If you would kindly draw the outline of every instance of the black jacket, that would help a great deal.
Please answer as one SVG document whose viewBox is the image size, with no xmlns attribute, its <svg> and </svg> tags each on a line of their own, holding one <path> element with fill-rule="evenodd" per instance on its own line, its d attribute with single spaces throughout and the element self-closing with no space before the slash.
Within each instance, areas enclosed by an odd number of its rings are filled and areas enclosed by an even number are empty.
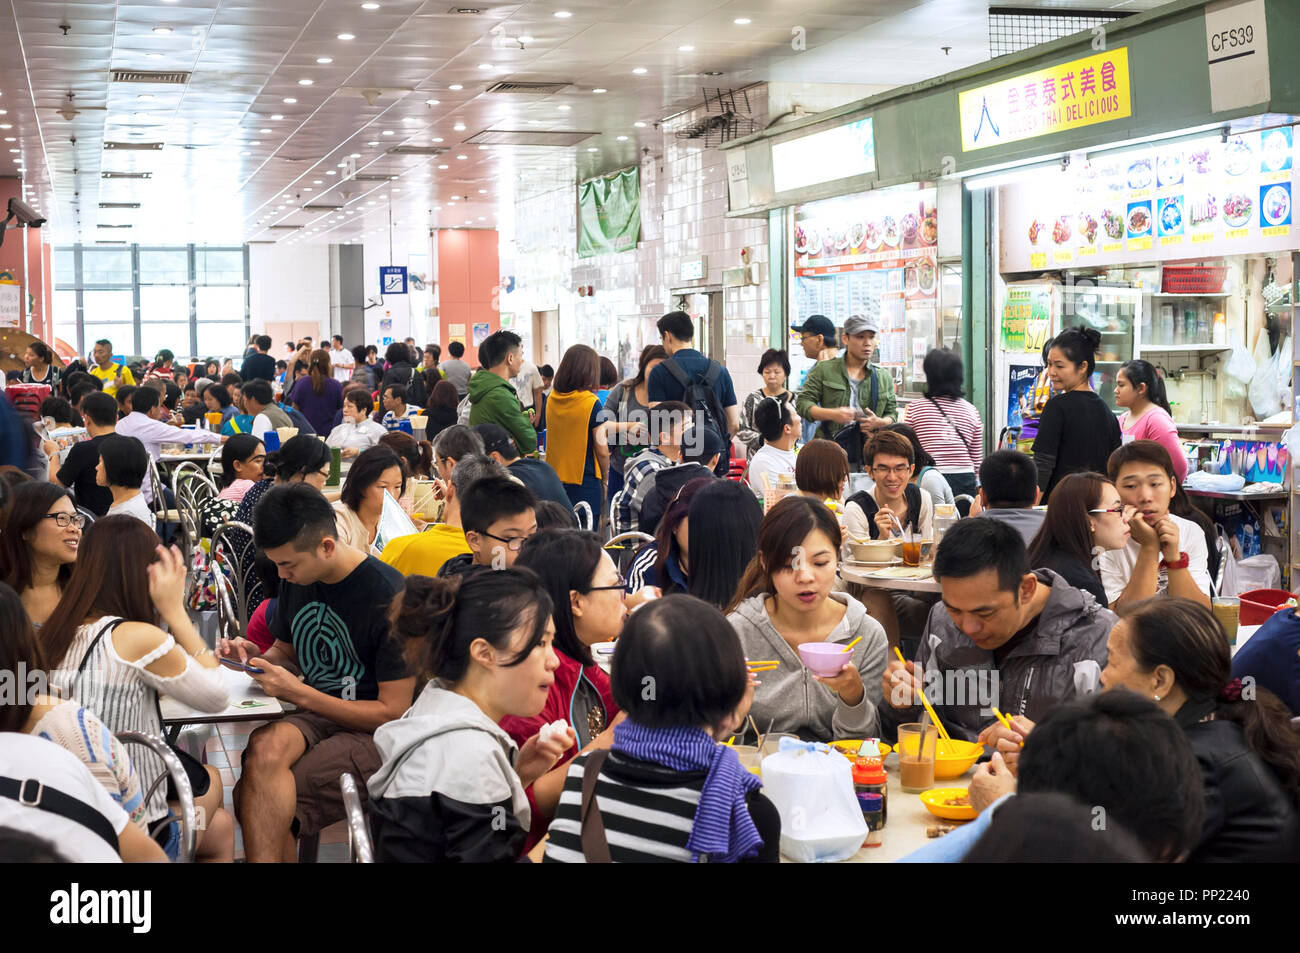
<svg viewBox="0 0 1300 953">
<path fill-rule="evenodd" d="M 1201 839 L 1189 858 L 1189 862 L 1293 862 L 1297 860 L 1297 811 L 1269 767 L 1253 752 L 1246 747 L 1240 725 L 1229 720 L 1211 720 L 1184 725 L 1184 729 L 1203 771 L 1205 810 Z M 1179 712 L 1179 723 L 1184 721 L 1185 708 Z"/>
<path fill-rule="evenodd" d="M 424 376 L 411 364 L 404 362 L 400 362 L 389 367 L 383 376 L 379 390 L 381 399 L 383 389 L 391 385 L 399 385 L 407 390 L 406 403 L 423 407 L 428 399 Z"/>
</svg>

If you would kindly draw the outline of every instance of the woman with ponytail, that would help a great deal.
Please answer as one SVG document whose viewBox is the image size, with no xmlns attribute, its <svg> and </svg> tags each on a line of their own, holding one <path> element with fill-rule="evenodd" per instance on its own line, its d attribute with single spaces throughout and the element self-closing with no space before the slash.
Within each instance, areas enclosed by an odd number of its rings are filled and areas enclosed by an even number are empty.
<svg viewBox="0 0 1300 953">
<path fill-rule="evenodd" d="M 373 736 L 383 762 L 367 786 L 376 860 L 382 862 L 514 862 L 520 858 L 532 820 L 525 788 L 548 771 L 574 742 L 573 730 L 540 731 L 518 746 L 498 724 L 504 717 L 529 718 L 538 714 L 546 703 L 558 663 L 553 647 L 552 600 L 531 570 L 514 568 L 459 577 L 409 576 L 391 608 L 392 631 L 427 683 L 403 718 L 382 725 Z"/>
<path fill-rule="evenodd" d="M 308 421 L 317 434 L 328 434 L 332 431 L 335 415 L 343 408 L 342 385 L 334 378 L 328 349 L 318 349 L 311 352 L 307 365 L 308 374 L 296 380 L 289 392 L 289 401 Z"/>
<path fill-rule="evenodd" d="M 1064 331 L 1054 339 L 1048 354 L 1047 372 L 1055 395 L 1044 406 L 1033 447 L 1033 451 L 1042 503 L 1046 503 L 1053 488 L 1069 473 L 1085 471 L 1106 473 L 1108 457 L 1122 442 L 1119 425 L 1113 412 L 1092 389 L 1091 378 L 1096 366 L 1095 353 L 1101 341 L 1099 331 L 1080 326 Z"/>
<path fill-rule="evenodd" d="M 1275 862 L 1300 860 L 1297 849 L 1300 802 L 1300 732 L 1291 724 L 1289 711 L 1272 693 L 1248 680 L 1230 678 L 1231 654 L 1225 633 L 1209 609 L 1189 600 L 1156 596 L 1133 605 L 1109 633 L 1107 665 L 1100 678 L 1105 691 L 1123 687 L 1151 698 L 1182 726 L 1204 771 L 1205 815 L 1200 842 L 1187 859 L 1192 862 Z"/>
<path fill-rule="evenodd" d="M 1141 359 L 1128 361 L 1117 372 L 1115 386 L 1115 403 L 1127 410 L 1118 418 L 1123 441 L 1140 440 L 1152 440 L 1161 444 L 1170 454 L 1179 486 L 1183 485 L 1187 475 L 1187 458 L 1180 442 L 1167 398 L 1164 380 L 1151 363 Z"/>
</svg>

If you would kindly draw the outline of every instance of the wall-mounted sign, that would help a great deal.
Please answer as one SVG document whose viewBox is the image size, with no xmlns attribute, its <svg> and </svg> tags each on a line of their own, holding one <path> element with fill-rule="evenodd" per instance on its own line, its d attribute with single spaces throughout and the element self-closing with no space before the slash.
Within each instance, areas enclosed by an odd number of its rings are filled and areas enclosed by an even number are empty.
<svg viewBox="0 0 1300 953">
<path fill-rule="evenodd" d="M 407 267 L 403 266 L 380 266 L 380 286 L 382 294 L 408 294 L 408 287 Z"/>
<path fill-rule="evenodd" d="M 707 274 L 707 256 L 682 259 L 679 266 L 679 280 L 684 281 L 690 281 L 703 280 Z"/>
<path fill-rule="evenodd" d="M 1119 48 L 959 93 L 959 109 L 963 152 L 987 148 L 1131 116 L 1131 102 L 1127 47 Z"/>
<path fill-rule="evenodd" d="M 776 143 L 771 148 L 774 188 L 779 193 L 841 179 L 876 172 L 876 160 L 873 119 L 869 117 L 799 138 Z M 733 204 L 733 208 L 744 207 Z"/>
<path fill-rule="evenodd" d="M 1249 0 L 1242 3 L 1219 3 L 1206 6 L 1205 20 L 1212 112 L 1246 107 L 1269 100 L 1270 78 L 1264 0 Z"/>
<path fill-rule="evenodd" d="M 748 207 L 750 203 L 748 181 L 748 171 L 747 154 L 744 148 L 740 148 L 725 154 L 728 169 L 729 207 L 734 210 Z"/>
<path fill-rule="evenodd" d="M 632 168 L 581 183 L 578 187 L 578 258 L 588 258 L 598 254 L 631 250 L 635 248 L 640 238 L 641 217 L 639 203 L 639 169 Z"/>
<path fill-rule="evenodd" d="M 0 280 L 0 327 L 9 328 L 20 328 L 22 324 L 22 303 L 21 286 L 17 281 L 7 280 Z"/>
<path fill-rule="evenodd" d="M 1220 136 L 1208 136 L 1164 146 L 1153 144 L 1032 176 L 1023 183 L 1001 188 L 999 199 L 1001 272 L 1020 273 L 1064 267 L 1092 267 L 1196 257 L 1202 258 L 1294 248 L 1292 198 L 1299 193 L 1295 127 L 1284 127 L 1220 140 Z"/>
</svg>

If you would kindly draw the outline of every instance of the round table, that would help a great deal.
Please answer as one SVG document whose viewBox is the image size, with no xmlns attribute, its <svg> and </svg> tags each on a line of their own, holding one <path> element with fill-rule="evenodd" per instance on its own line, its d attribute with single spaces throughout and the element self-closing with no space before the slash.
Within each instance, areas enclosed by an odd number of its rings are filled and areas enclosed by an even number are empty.
<svg viewBox="0 0 1300 953">
<path fill-rule="evenodd" d="M 926 572 L 923 578 L 910 579 L 876 575 L 881 568 L 874 568 L 846 561 L 840 566 L 840 575 L 844 581 L 870 588 L 939 594 L 942 586 L 929 573 L 929 567 L 916 567 Z"/>
</svg>

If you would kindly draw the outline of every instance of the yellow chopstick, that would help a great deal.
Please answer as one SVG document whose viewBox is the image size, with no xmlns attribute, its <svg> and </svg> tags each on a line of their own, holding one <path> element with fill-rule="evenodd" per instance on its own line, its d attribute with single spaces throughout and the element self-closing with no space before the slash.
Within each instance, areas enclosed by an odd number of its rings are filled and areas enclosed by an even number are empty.
<svg viewBox="0 0 1300 953">
<path fill-rule="evenodd" d="M 859 636 L 853 639 L 849 644 L 844 647 L 843 652 L 845 653 L 849 653 L 857 643 L 861 641 L 862 637 L 860 634 Z"/>
<path fill-rule="evenodd" d="M 747 670 L 751 673 L 758 673 L 775 670 L 780 666 L 775 663 L 774 664 L 762 666 L 750 666 Z"/>
<path fill-rule="evenodd" d="M 779 665 L 779 660 L 746 660 L 747 667 L 775 665 Z"/>
<path fill-rule="evenodd" d="M 994 706 L 991 710 L 1006 729 L 1011 732 L 1015 731 L 1011 723 L 1010 718 L 1001 712 Z M 1023 749 L 1023 741 L 1018 744 Z"/>
<path fill-rule="evenodd" d="M 921 690 L 920 695 L 923 704 L 930 717 L 934 723 L 941 737 L 945 740 L 951 740 L 950 736 L 943 724 L 940 720 L 925 693 Z M 897 646 L 895 646 L 894 650 L 898 658 L 905 666 L 906 662 Z"/>
</svg>

